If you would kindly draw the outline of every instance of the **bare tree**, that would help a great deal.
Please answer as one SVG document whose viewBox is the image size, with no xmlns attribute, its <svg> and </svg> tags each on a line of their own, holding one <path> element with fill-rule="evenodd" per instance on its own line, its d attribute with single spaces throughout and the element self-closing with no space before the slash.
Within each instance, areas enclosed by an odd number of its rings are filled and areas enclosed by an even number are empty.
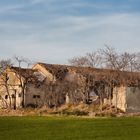
<svg viewBox="0 0 140 140">
<path fill-rule="evenodd" d="M 101 64 L 101 58 L 102 60 L 101 56 L 97 50 L 96 52 L 88 53 L 87 52 L 86 57 L 88 61 L 87 62 L 89 67 L 97 67 L 101 66 L 102 62 Z"/>
<path fill-rule="evenodd" d="M 139 52 L 135 54 L 135 61 L 133 62 L 133 66 L 135 71 L 140 72 L 140 52 Z"/>
<path fill-rule="evenodd" d="M 32 61 L 27 58 L 16 56 L 14 56 L 13 60 L 14 60 L 18 67 L 22 67 L 23 66 L 28 68 L 34 63 Z"/>
<path fill-rule="evenodd" d="M 71 65 L 75 66 L 90 67 L 97 67 L 101 65 L 101 57 L 99 53 L 98 52 L 97 50 L 96 52 L 88 53 L 84 56 L 79 57 L 75 57 L 71 59 L 68 60 Z"/>
<path fill-rule="evenodd" d="M 120 70 L 119 57 L 119 56 L 114 48 L 107 45 L 106 44 L 104 49 L 100 49 L 100 53 L 102 57 L 102 62 L 104 65 L 104 67 L 111 69 Z"/>
<path fill-rule="evenodd" d="M 125 52 L 121 54 L 120 55 L 119 59 L 120 57 L 120 68 L 123 72 L 124 70 L 127 71 L 131 71 L 131 72 L 135 71 L 136 58 L 136 54 L 135 53 L 131 53 L 131 54 L 127 52 Z"/>
<path fill-rule="evenodd" d="M 116 52 L 115 48 L 111 47 L 107 45 L 105 45 L 105 48 L 100 50 L 101 56 L 102 54 L 102 59 L 105 67 L 111 69 L 122 71 L 131 71 L 129 72 L 139 71 L 140 65 L 140 58 L 139 53 L 132 53 L 124 52 L 120 53 Z"/>
<path fill-rule="evenodd" d="M 5 92 L 6 92 L 8 96 L 7 96 L 9 99 L 9 105 L 6 99 L 5 101 L 4 97 L 3 99 L 1 95 L 1 97 L 5 104 L 6 104 L 7 108 L 9 107 L 10 109 L 12 106 L 10 93 L 9 89 L 10 91 L 9 87 L 13 88 L 12 87 L 12 85 L 8 82 L 9 78 L 7 72 L 7 68 L 12 66 L 13 64 L 11 59 L 6 59 L 8 60 L 1 60 L 0 63 L 0 87 L 3 88 L 4 86 Z"/>
<path fill-rule="evenodd" d="M 9 67 L 13 65 L 13 63 L 11 59 L 4 60 L 4 59 L 0 61 L 0 72 L 4 71 L 8 66 L 9 66 Z"/>
<path fill-rule="evenodd" d="M 80 57 L 75 57 L 71 59 L 68 60 L 71 65 L 76 66 L 88 66 L 89 64 L 88 58 L 84 56 Z"/>
<path fill-rule="evenodd" d="M 9 83 L 8 82 L 9 78 L 7 74 L 7 71 L 5 71 L 1 73 L 0 80 L 1 78 L 0 83 L 0 87 L 5 89 L 3 89 L 4 91 L 5 93 L 6 91 L 7 97 L 5 98 L 9 98 L 9 105 L 8 102 L 4 99 L 2 100 L 5 100 L 6 104 L 7 107 L 11 108 L 12 106 L 11 95 L 10 94 L 9 87 Z M 1 92 L 2 92 L 2 91 L 1 90 Z M 1 97 L 2 97 L 2 96 L 1 95 Z"/>
<path fill-rule="evenodd" d="M 28 68 L 31 63 L 31 61 L 29 61 L 29 60 L 22 57 L 15 56 L 15 58 L 14 58 L 16 62 L 17 64 L 18 62 L 18 66 L 14 72 L 15 72 L 16 76 L 18 79 L 20 84 L 22 96 L 22 106 L 24 109 L 25 105 L 25 93 L 26 87 L 29 81 L 32 81 L 30 80 L 34 77 L 33 76 L 32 70 L 28 69 L 24 68 L 26 69 L 22 69 L 21 67 L 24 63 Z"/>
</svg>

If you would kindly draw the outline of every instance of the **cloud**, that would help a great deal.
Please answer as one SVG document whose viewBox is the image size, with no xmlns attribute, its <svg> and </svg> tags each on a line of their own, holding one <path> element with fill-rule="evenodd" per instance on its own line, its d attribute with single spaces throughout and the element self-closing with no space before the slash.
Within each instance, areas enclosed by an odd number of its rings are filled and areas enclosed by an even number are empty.
<svg viewBox="0 0 140 140">
<path fill-rule="evenodd" d="M 48 1 L 46 0 L 31 0 L 32 5 L 33 4 L 37 4 L 42 3 Z"/>
<path fill-rule="evenodd" d="M 5 55 L 10 56 L 15 55 L 24 56 L 35 60 L 39 60 L 46 61 L 49 63 L 67 63 L 67 59 L 71 58 L 71 57 L 85 54 L 86 52 L 90 52 L 102 47 L 104 47 L 104 44 L 108 44 L 114 46 L 120 51 L 140 51 L 139 46 L 140 42 L 139 38 L 140 34 L 140 25 L 137 23 L 140 23 L 139 15 L 127 14 L 111 14 L 113 15 L 87 16 L 66 16 L 58 17 L 57 19 L 51 20 L 47 24 L 41 23 L 41 25 L 37 24 L 22 23 L 14 23 L 4 24 L 0 25 L 0 29 L 4 27 L 9 29 L 11 33 L 1 36 L 1 47 L 2 51 L 4 46 L 5 48 Z M 14 34 L 12 37 L 12 33 Z M 7 53 L 6 51 L 7 47 Z"/>
<path fill-rule="evenodd" d="M 83 55 L 88 52 L 104 47 L 104 43 L 116 47 L 120 51 L 140 51 L 140 47 L 139 46 L 140 42 L 139 38 L 140 34 L 140 14 L 135 12 L 111 12 L 107 13 L 101 12 L 97 14 L 99 9 L 113 9 L 112 4 L 108 3 L 92 3 L 79 0 L 27 0 L 23 3 L 18 5 L 12 5 L 3 7 L 0 11 L 1 15 L 6 15 L 2 13 L 11 13 L 13 10 L 18 12 L 10 19 L 8 15 L 6 20 L 0 18 L 0 49 L 2 50 L 0 53 L 1 57 L 4 58 L 11 57 L 15 55 L 22 56 L 32 59 L 36 61 L 45 61 L 49 63 L 67 63 L 67 59 L 76 56 Z M 96 9 L 97 11 L 90 11 L 89 14 L 85 14 L 89 9 L 86 8 Z M 20 13 L 22 10 L 22 14 Z"/>
<path fill-rule="evenodd" d="M 23 5 L 17 4 L 16 5 L 12 5 L 0 6 L 0 14 L 2 14 L 16 10 L 23 8 Z"/>
</svg>

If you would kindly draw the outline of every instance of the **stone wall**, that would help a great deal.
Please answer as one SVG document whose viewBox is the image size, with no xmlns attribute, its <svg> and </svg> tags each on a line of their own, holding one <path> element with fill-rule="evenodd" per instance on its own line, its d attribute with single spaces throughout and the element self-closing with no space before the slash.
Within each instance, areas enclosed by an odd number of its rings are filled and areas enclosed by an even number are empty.
<svg viewBox="0 0 140 140">
<path fill-rule="evenodd" d="M 123 86 L 119 87 L 115 87 L 113 90 L 113 95 L 112 104 L 116 107 L 120 109 L 125 112 L 126 110 L 126 90 L 127 88 Z"/>
<path fill-rule="evenodd" d="M 128 87 L 126 91 L 126 99 L 127 107 L 126 112 L 140 112 L 140 88 L 138 87 Z"/>
<path fill-rule="evenodd" d="M 112 103 L 115 107 L 116 106 L 123 111 L 129 113 L 136 112 L 140 112 L 140 88 L 136 87 L 126 87 L 123 86 L 119 87 L 115 87 L 113 91 L 113 96 Z"/>
<path fill-rule="evenodd" d="M 45 90 L 44 86 L 42 86 L 40 85 L 39 87 L 33 84 L 28 84 L 28 85 L 25 95 L 25 106 L 35 106 L 33 105 L 38 106 L 42 106 L 45 102 Z"/>
<path fill-rule="evenodd" d="M 12 108 L 17 107 L 19 108 L 22 107 L 22 100 L 21 89 L 19 80 L 15 74 L 15 73 L 9 70 L 7 71 L 7 75 L 8 81 L 7 79 L 7 83 L 6 85 L 5 80 L 2 79 L 7 78 L 3 76 L 5 75 L 0 75 L 3 77 L 0 77 L 0 108 L 5 108 L 9 107 L 10 103 L 10 99 L 11 97 L 11 106 Z M 9 96 L 10 94 L 10 97 Z"/>
</svg>

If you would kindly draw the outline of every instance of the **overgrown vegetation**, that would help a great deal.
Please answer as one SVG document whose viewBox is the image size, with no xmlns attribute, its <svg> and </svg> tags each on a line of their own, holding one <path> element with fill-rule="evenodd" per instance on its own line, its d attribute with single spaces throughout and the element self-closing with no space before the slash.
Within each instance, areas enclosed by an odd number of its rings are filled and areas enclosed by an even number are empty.
<svg viewBox="0 0 140 140">
<path fill-rule="evenodd" d="M 84 103 L 80 103 L 78 104 L 66 104 L 61 106 L 57 108 L 52 108 L 45 106 L 44 106 L 41 108 L 30 108 L 32 107 L 23 108 L 15 110 L 7 109 L 1 109 L 0 112 L 0 116 L 73 116 L 78 117 L 76 116 L 91 117 L 93 118 L 98 117 L 115 117 L 126 116 L 123 111 L 119 110 L 118 108 L 117 112 L 114 106 L 111 107 L 111 109 L 109 105 L 103 106 L 102 110 L 100 110 L 100 106 L 98 105 L 93 105 L 95 104 L 88 105 Z M 139 115 L 140 115 L 140 114 L 136 114 Z"/>
<path fill-rule="evenodd" d="M 117 105 L 118 101 L 118 92 L 115 93 L 116 99 L 115 110 L 112 103 L 112 101 L 114 92 L 112 91 L 117 87 L 123 86 L 126 87 L 140 87 L 140 72 L 139 74 L 140 66 L 140 53 L 127 53 L 129 52 L 118 53 L 115 49 L 110 47 L 106 45 L 106 47 L 95 52 L 88 53 L 84 56 L 71 59 L 70 63 L 75 66 L 56 65 L 41 63 L 37 63 L 48 72 L 51 78 L 47 75 L 43 74 L 43 80 L 39 81 L 38 79 L 42 73 L 41 71 L 37 70 L 36 73 L 33 69 L 29 69 L 30 62 L 22 58 L 15 57 L 16 62 L 18 63 L 18 67 L 12 67 L 11 68 L 12 64 L 11 60 L 5 60 L 0 61 L 1 71 L 1 77 L 0 89 L 7 89 L 2 91 L 8 97 L 0 96 L 3 104 L 4 108 L 16 109 L 17 98 L 16 96 L 18 92 L 22 98 L 22 107 L 37 107 L 45 106 L 49 107 L 52 111 L 48 112 L 53 114 L 74 115 L 87 115 L 91 112 L 95 112 L 98 116 L 105 116 L 109 114 L 113 113 L 118 113 L 118 109 Z M 34 95 L 36 103 L 32 104 L 30 103 L 25 106 L 25 91 L 27 91 L 31 84 L 37 89 L 41 89 L 39 92 L 40 95 Z M 81 102 L 88 106 L 86 110 L 80 109 L 75 106 L 74 105 L 74 109 L 68 108 L 61 109 L 65 103 L 79 104 Z M 14 79 L 10 84 L 7 69 L 4 72 L 4 69 L 10 65 L 10 70 L 12 70 L 18 82 L 13 84 Z M 107 104 L 110 111 L 104 112 L 104 99 L 107 99 Z M 94 111 L 90 111 L 90 104 L 95 104 L 98 111 Z M 27 69 L 21 68 L 22 63 L 26 63 Z M 44 91 L 45 95 L 42 99 L 41 97 L 41 91 Z M 17 91 L 16 86 L 20 89 L 20 92 Z M 11 97 L 10 90 L 14 91 L 13 92 Z M 41 102 L 40 106 L 37 103 Z M 93 68 L 97 66 L 99 68 Z M 13 99 L 13 105 L 11 104 Z M 6 101 L 6 107 L 4 105 Z M 42 111 L 40 114 L 44 113 Z"/>
</svg>

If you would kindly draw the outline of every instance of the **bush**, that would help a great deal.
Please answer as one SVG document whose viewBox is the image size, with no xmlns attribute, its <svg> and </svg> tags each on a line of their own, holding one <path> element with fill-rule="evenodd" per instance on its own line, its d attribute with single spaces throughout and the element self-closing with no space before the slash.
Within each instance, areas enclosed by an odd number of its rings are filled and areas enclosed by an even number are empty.
<svg viewBox="0 0 140 140">
<path fill-rule="evenodd" d="M 69 115 L 82 116 L 88 115 L 89 112 L 88 112 L 81 110 L 76 110 L 78 109 L 74 110 L 71 111 L 66 109 L 64 111 L 63 109 L 60 113 L 59 111 L 59 114 L 64 115 Z"/>
<path fill-rule="evenodd" d="M 26 107 L 29 108 L 37 108 L 37 105 L 33 104 L 27 104 Z"/>
<path fill-rule="evenodd" d="M 117 117 L 117 115 L 113 112 L 99 112 L 95 114 L 95 116 L 100 117 Z"/>
<path fill-rule="evenodd" d="M 81 110 L 75 110 L 73 111 L 74 115 L 80 116 L 84 116 L 89 114 L 89 112 Z"/>
</svg>

